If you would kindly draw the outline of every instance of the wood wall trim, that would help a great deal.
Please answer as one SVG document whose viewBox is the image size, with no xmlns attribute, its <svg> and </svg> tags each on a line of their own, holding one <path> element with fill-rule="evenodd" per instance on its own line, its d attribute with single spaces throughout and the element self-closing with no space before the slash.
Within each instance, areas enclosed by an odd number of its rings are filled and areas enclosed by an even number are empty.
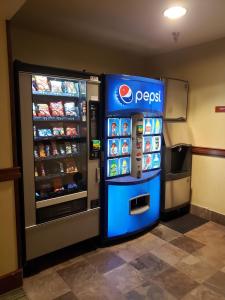
<svg viewBox="0 0 225 300">
<path fill-rule="evenodd" d="M 20 178 L 21 176 L 21 174 L 20 167 L 11 167 L 13 168 L 8 168 L 0 169 L 0 182 L 8 181 L 12 180 L 16 180 Z"/>
<path fill-rule="evenodd" d="M 15 289 L 21 287 L 23 283 L 23 276 L 22 269 L 19 269 L 15 271 L 5 275 L 1 276 L 0 277 L 0 295 L 9 291 L 13 289 Z"/>
<path fill-rule="evenodd" d="M 225 159 L 225 149 L 210 148 L 204 147 L 200 147 L 192 146 L 192 153 L 198 155 L 215 156 L 220 157 L 224 157 Z"/>
</svg>

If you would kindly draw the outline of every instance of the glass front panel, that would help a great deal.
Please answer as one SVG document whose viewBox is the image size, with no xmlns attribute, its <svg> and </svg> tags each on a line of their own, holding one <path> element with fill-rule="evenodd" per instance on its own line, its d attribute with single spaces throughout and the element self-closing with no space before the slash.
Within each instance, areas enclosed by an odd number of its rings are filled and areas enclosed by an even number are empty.
<svg viewBox="0 0 225 300">
<path fill-rule="evenodd" d="M 32 82 L 33 120 L 34 151 L 35 167 L 35 197 L 37 201 L 52 198 L 82 191 L 87 189 L 87 184 L 86 133 L 86 80 L 74 80 L 48 76 L 32 75 Z"/>
</svg>

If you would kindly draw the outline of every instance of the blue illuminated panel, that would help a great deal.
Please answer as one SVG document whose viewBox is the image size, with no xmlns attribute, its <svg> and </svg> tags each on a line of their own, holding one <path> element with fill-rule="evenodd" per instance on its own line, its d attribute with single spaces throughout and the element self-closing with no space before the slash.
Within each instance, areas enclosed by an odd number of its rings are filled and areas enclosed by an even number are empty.
<svg viewBox="0 0 225 300">
<path fill-rule="evenodd" d="M 124 111 L 125 113 L 132 112 L 150 112 L 156 115 L 162 115 L 164 103 L 163 104 L 164 94 L 164 85 L 162 81 L 148 78 L 134 76 L 120 75 L 106 75 L 106 97 L 107 101 L 106 106 L 106 113 L 116 113 Z"/>
<path fill-rule="evenodd" d="M 160 211 L 160 174 L 152 179 L 146 182 L 138 184 L 132 185 L 108 185 L 108 230 L 107 234 L 108 238 L 111 238 L 126 235 L 133 232 L 140 230 L 152 225 L 158 220 Z M 150 209 L 143 213 L 138 215 L 130 215 L 130 199 L 150 192 Z"/>
</svg>

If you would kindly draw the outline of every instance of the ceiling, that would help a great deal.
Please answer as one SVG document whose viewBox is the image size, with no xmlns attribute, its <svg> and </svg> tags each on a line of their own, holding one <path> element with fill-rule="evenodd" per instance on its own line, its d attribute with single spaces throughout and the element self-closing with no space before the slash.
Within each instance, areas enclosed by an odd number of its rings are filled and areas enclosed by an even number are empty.
<svg viewBox="0 0 225 300">
<path fill-rule="evenodd" d="M 178 1 L 166 0 L 28 0 L 12 20 L 14 25 L 34 31 L 74 40 L 79 39 L 85 39 L 112 47 L 123 49 L 140 53 L 146 55 L 151 55 L 164 52 L 168 52 L 176 49 L 189 47 L 225 37 L 225 0 L 182 0 Z M 176 20 L 169 20 L 163 17 L 163 10 L 174 4 L 180 4 L 187 8 L 187 14 L 183 18 Z M 179 38 L 176 43 L 172 37 L 172 32 L 180 32 Z"/>
</svg>

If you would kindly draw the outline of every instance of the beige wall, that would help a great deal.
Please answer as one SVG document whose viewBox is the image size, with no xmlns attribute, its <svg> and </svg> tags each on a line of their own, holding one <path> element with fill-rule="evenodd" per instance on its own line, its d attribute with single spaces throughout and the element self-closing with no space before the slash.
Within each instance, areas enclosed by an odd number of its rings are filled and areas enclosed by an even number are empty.
<svg viewBox="0 0 225 300">
<path fill-rule="evenodd" d="M 105 47 L 84 41 L 74 40 L 68 40 L 52 36 L 32 32 L 19 28 L 12 27 L 13 37 L 13 52 L 14 58 L 30 63 L 48 66 L 52 66 L 70 69 L 81 70 L 85 69 L 87 71 L 97 73 L 124 73 L 137 75 L 144 73 L 144 59 L 137 55 L 114 49 Z"/>
<path fill-rule="evenodd" d="M 17 268 L 17 255 L 16 232 L 15 208 L 13 182 L 2 182 L 0 185 L 0 276 L 16 270 Z M 0 89 L 0 110 L 1 116 L 0 120 L 1 136 L 2 143 L 0 143 L 0 168 L 12 167 L 12 155 L 11 132 L 10 104 L 9 91 L 8 65 L 5 21 L 1 20 L 0 23 Z"/>
<path fill-rule="evenodd" d="M 225 105 L 225 39 L 206 44 L 196 47 L 154 57 L 148 61 L 148 66 L 149 74 L 156 76 L 160 75 L 189 80 L 190 84 L 189 104 L 188 113 L 188 122 L 181 124 L 169 124 L 170 133 L 174 142 L 186 142 L 190 141 L 193 145 L 207 147 L 225 149 L 225 113 L 215 113 L 215 105 Z M 193 193 L 192 196 L 192 203 L 220 213 L 225 214 L 225 158 L 205 157 L 195 155 L 193 159 L 192 184 Z"/>
</svg>

